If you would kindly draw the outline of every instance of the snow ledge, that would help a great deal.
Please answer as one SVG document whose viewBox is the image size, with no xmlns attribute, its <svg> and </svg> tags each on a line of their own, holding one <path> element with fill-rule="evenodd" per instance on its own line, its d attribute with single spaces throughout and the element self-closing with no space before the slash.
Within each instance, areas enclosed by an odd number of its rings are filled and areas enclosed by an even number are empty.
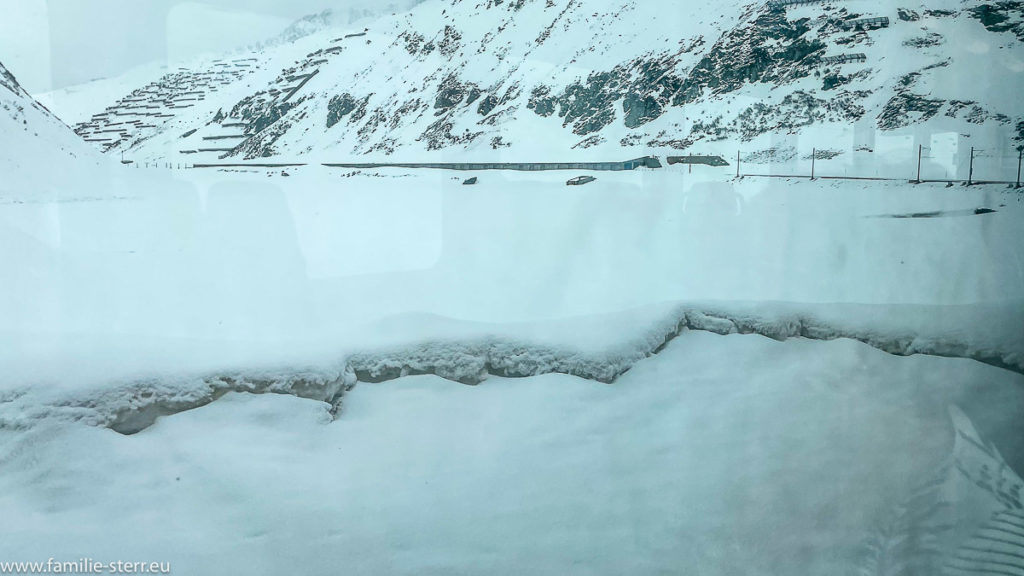
<svg viewBox="0 0 1024 576">
<path fill-rule="evenodd" d="M 911 306 L 803 305 L 777 303 L 680 305 L 626 314 L 599 324 L 608 333 L 586 343 L 589 329 L 567 321 L 557 325 L 494 327 L 489 332 L 461 327 L 443 339 L 430 339 L 431 323 L 422 337 L 415 337 L 416 330 L 402 331 L 404 341 L 348 354 L 340 364 L 297 369 L 223 371 L 202 376 L 139 380 L 47 398 L 41 387 L 11 389 L 0 395 L 0 430 L 26 429 L 43 420 L 76 421 L 107 428 L 123 434 L 134 434 L 151 426 L 158 418 L 204 406 L 231 392 L 286 394 L 328 403 L 333 417 L 341 410 L 343 395 L 359 382 L 384 382 L 412 375 L 429 374 L 473 386 L 492 376 L 519 378 L 558 373 L 610 384 L 642 360 L 659 353 L 673 340 L 690 329 L 724 335 L 759 335 L 780 341 L 798 337 L 816 340 L 853 339 L 893 355 L 904 356 L 919 354 L 973 360 L 1024 375 L 1024 337 L 1018 327 L 1024 325 L 1024 307 L 1018 301 L 1007 305 L 947 307 Z"/>
</svg>

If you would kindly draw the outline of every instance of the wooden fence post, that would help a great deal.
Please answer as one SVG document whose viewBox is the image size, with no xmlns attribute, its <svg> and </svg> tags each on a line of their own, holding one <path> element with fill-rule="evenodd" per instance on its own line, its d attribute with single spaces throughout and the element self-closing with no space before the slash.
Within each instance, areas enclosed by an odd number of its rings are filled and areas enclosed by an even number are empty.
<svg viewBox="0 0 1024 576">
<path fill-rule="evenodd" d="M 921 184 L 921 165 L 923 146 L 919 144 L 919 150 L 917 168 L 917 176 L 916 183 Z"/>
<path fill-rule="evenodd" d="M 972 146 L 971 151 L 969 170 L 969 175 L 967 185 L 971 186 L 973 182 L 973 172 L 974 154 L 975 150 Z"/>
<path fill-rule="evenodd" d="M 1019 148 L 1018 163 L 1018 167 L 1015 188 L 1020 188 L 1021 170 L 1022 160 L 1024 160 L 1024 144 Z"/>
</svg>

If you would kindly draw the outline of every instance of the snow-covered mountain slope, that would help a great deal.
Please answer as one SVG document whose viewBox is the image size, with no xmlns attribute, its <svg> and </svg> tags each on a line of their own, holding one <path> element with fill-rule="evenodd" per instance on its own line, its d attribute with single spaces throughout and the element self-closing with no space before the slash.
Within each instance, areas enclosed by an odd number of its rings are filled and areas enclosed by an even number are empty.
<svg viewBox="0 0 1024 576">
<path fill-rule="evenodd" d="M 115 78 L 100 78 L 77 85 L 65 87 L 34 95 L 37 100 L 68 124 L 77 125 L 87 121 L 94 115 L 102 112 L 96 108 L 110 103 L 115 103 L 141 86 L 157 80 L 168 73 L 167 66 L 157 62 L 136 67 Z"/>
<path fill-rule="evenodd" d="M 112 150 L 129 149 L 142 158 L 174 159 L 185 153 L 193 162 L 317 155 L 333 157 L 444 156 L 533 159 L 550 154 L 631 155 L 687 150 L 734 154 L 738 145 L 749 151 L 772 148 L 780 140 L 803 136 L 807 148 L 833 148 L 837 154 L 874 151 L 876 135 L 913 134 L 916 128 L 966 137 L 1007 150 L 1024 138 L 1024 104 L 1015 96 L 1024 78 L 1020 3 L 942 0 L 908 4 L 900 9 L 861 0 L 822 2 L 790 6 L 731 0 L 716 3 L 714 10 L 695 2 L 652 5 L 623 0 L 491 0 L 475 3 L 458 0 L 428 0 L 410 11 L 377 19 L 366 29 L 318 31 L 253 55 L 264 74 L 249 77 L 243 89 L 203 93 L 202 105 L 174 109 L 192 87 L 183 83 L 160 96 L 156 126 L 128 122 L 121 136 L 105 144 Z M 94 136 L 111 122 L 104 120 L 78 125 L 79 134 Z M 216 72 L 215 62 L 179 72 L 194 76 Z M 136 114 L 128 98 L 105 112 Z"/>
<path fill-rule="evenodd" d="M 21 87 L 14 76 L 0 62 L 0 142 L 0 193 L 23 191 L 29 186 L 36 191 L 46 188 L 68 173 L 64 167 L 74 162 L 79 167 L 97 163 L 99 155 Z"/>
</svg>

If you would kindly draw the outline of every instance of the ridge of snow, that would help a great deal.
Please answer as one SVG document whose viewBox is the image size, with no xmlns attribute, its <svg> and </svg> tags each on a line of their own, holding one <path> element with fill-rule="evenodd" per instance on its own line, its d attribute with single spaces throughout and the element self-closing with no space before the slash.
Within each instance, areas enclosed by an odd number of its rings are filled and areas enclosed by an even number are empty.
<svg viewBox="0 0 1024 576">
<path fill-rule="evenodd" d="M 285 394 L 327 402 L 336 414 L 345 392 L 358 382 L 381 382 L 413 375 L 431 374 L 464 384 L 477 385 L 491 376 L 518 378 L 550 374 L 567 374 L 609 385 L 644 359 L 657 354 L 686 331 L 706 331 L 721 335 L 754 334 L 781 341 L 796 337 L 817 340 L 852 339 L 899 357 L 918 354 L 971 359 L 1024 375 L 1024 338 L 1018 330 L 1024 322 L 1024 301 L 1000 306 L 870 306 L 848 305 L 814 306 L 785 303 L 718 303 L 657 306 L 621 315 L 554 323 L 501 326 L 441 321 L 442 338 L 429 335 L 435 322 L 424 323 L 420 317 L 396 319 L 369 333 L 362 350 L 347 354 L 340 363 L 312 364 L 300 368 L 242 369 L 215 371 L 204 375 L 152 377 L 76 391 L 47 391 L 45 386 L 8 389 L 0 400 L 0 429 L 26 429 L 48 418 L 68 419 L 132 434 L 149 426 L 159 417 L 204 406 L 229 392 Z M 572 338 L 576 334 L 590 334 L 583 338 Z"/>
</svg>

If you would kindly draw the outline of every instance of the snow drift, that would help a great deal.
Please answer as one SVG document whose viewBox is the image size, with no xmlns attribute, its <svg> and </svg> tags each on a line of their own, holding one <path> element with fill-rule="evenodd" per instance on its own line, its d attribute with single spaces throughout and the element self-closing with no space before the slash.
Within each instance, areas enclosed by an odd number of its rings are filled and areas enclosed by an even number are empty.
<svg viewBox="0 0 1024 576">
<path fill-rule="evenodd" d="M 970 359 L 1024 375 L 1024 338 L 1018 329 L 1024 322 L 1024 302 L 1001 306 L 919 307 L 846 305 L 817 306 L 775 303 L 739 304 L 685 304 L 634 311 L 613 316 L 552 323 L 494 326 L 415 317 L 394 319 L 361 336 L 365 348 L 341 353 L 337 362 L 261 369 L 239 368 L 187 375 L 171 375 L 118 382 L 100 381 L 84 388 L 29 386 L 10 388 L 0 403 L 0 429 L 26 429 L 51 418 L 85 422 L 131 435 L 151 425 L 160 417 L 204 406 L 230 392 L 286 394 L 329 403 L 333 415 L 341 409 L 344 392 L 360 382 L 378 383 L 416 375 L 433 375 L 464 384 L 478 385 L 490 377 L 524 378 L 548 374 L 563 374 L 610 385 L 641 361 L 661 352 L 671 342 L 688 331 L 705 331 L 721 335 L 738 334 L 757 335 L 781 341 L 793 338 L 828 341 L 843 338 L 858 341 L 896 356 L 925 355 Z"/>
</svg>

